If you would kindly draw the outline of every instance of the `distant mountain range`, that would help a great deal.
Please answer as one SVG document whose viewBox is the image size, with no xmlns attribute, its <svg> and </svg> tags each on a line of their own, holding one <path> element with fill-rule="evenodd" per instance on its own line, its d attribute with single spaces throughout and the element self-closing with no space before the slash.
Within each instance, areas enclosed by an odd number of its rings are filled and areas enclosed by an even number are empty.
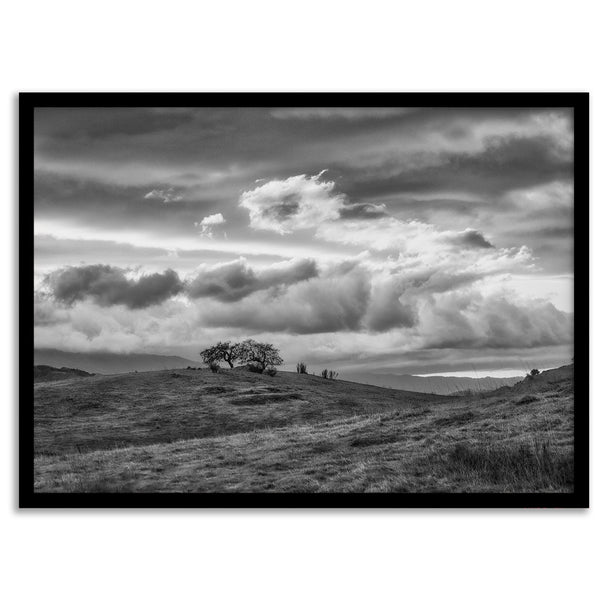
<svg viewBox="0 0 600 600">
<path fill-rule="evenodd" d="M 86 371 L 90 373 L 107 374 L 164 370 L 204 366 L 200 363 L 177 356 L 167 356 L 151 354 L 120 354 L 105 352 L 82 353 L 68 352 L 52 349 L 35 349 L 34 354 L 34 365 L 46 365 L 58 368 L 64 367 Z M 462 377 L 425 376 L 383 374 L 374 375 L 366 374 L 354 374 L 343 372 L 339 378 L 351 381 L 409 391 L 442 394 L 452 394 L 468 390 L 477 391 L 489 391 L 504 386 L 510 386 L 522 380 L 522 377 L 495 378 L 491 377 L 478 378 Z"/>
<path fill-rule="evenodd" d="M 90 377 L 94 375 L 82 370 L 65 367 L 57 368 L 46 365 L 34 365 L 34 382 L 41 382 L 54 381 L 82 377 Z"/>
<path fill-rule="evenodd" d="M 446 376 L 418 376 L 405 374 L 401 375 L 387 374 L 380 374 L 373 376 L 365 374 L 363 377 L 355 376 L 341 377 L 354 381 L 409 391 L 447 395 L 455 394 L 469 390 L 476 392 L 490 391 L 505 386 L 511 386 L 521 381 L 524 377 L 509 377 L 505 378 L 487 377 L 478 378 Z"/>
<path fill-rule="evenodd" d="M 198 362 L 193 361 L 177 356 L 166 356 L 151 354 L 120 354 L 104 352 L 80 353 L 60 351 L 55 349 L 34 349 L 34 365 L 46 365 L 59 368 L 65 367 L 83 370 L 91 373 L 108 374 L 123 373 L 137 371 L 152 371 L 203 366 Z"/>
</svg>

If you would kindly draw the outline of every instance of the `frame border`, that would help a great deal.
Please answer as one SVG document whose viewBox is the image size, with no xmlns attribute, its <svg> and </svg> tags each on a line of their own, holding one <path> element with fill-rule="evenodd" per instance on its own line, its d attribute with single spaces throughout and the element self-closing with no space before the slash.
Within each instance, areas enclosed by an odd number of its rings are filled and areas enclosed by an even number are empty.
<svg viewBox="0 0 600 600">
<path fill-rule="evenodd" d="M 19 94 L 19 341 L 19 508 L 589 508 L 589 92 L 463 93 L 340 92 L 330 93 L 258 92 L 154 93 L 150 92 L 90 93 L 44 93 L 28 92 Z M 32 279 L 30 270 L 33 266 L 34 130 L 34 108 L 59 107 L 145 107 L 199 106 L 254 106 L 312 107 L 334 106 L 508 108 L 572 108 L 574 124 L 574 305 L 574 345 L 577 363 L 574 391 L 575 404 L 574 427 L 575 483 L 573 493 L 211 493 L 34 493 L 33 404 L 31 368 L 34 344 Z"/>
</svg>

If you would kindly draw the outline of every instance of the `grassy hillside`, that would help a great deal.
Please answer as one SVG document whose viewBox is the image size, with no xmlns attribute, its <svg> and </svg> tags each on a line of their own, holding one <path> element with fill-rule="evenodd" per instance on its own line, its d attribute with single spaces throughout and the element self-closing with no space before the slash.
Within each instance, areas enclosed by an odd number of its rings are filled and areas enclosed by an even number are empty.
<svg viewBox="0 0 600 600">
<path fill-rule="evenodd" d="M 42 383 L 34 385 L 35 453 L 83 452 L 93 450 L 226 435 L 260 429 L 306 424 L 361 414 L 384 412 L 404 407 L 420 406 L 424 402 L 439 401 L 439 397 L 341 381 L 325 380 L 316 376 L 282 372 L 273 378 L 239 369 L 212 373 L 208 369 L 196 370 L 180 370 L 98 376 L 88 380 Z"/>
<path fill-rule="evenodd" d="M 35 486 L 38 491 L 210 491 L 358 491 L 362 492 L 571 491 L 573 476 L 573 406 L 572 379 L 564 374 L 536 389 L 507 388 L 493 395 L 464 398 L 424 395 L 288 373 L 271 378 L 237 369 L 216 374 L 205 371 L 173 371 L 112 376 L 35 385 Z"/>
</svg>

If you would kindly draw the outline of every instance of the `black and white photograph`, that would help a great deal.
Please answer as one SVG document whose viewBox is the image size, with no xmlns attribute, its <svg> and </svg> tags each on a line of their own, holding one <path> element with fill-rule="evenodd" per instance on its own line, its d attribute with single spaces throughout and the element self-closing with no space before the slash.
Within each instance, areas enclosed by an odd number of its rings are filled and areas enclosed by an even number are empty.
<svg viewBox="0 0 600 600">
<path fill-rule="evenodd" d="M 21 94 L 21 241 L 34 247 L 21 263 L 21 347 L 21 501 L 34 506 L 180 506 L 431 506 L 587 506 L 587 245 L 576 262 L 576 243 L 587 244 L 587 94 L 271 94 Z M 27 305 L 33 297 L 33 323 Z"/>
</svg>

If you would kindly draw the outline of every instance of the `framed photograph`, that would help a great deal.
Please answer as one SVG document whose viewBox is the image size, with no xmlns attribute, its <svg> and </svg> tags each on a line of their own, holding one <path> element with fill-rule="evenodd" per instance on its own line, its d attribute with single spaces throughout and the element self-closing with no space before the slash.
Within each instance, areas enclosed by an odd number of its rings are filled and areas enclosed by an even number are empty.
<svg viewBox="0 0 600 600">
<path fill-rule="evenodd" d="M 588 507 L 588 427 L 588 93 L 25 93 L 20 95 L 20 507 L 334 507 Z"/>
</svg>

